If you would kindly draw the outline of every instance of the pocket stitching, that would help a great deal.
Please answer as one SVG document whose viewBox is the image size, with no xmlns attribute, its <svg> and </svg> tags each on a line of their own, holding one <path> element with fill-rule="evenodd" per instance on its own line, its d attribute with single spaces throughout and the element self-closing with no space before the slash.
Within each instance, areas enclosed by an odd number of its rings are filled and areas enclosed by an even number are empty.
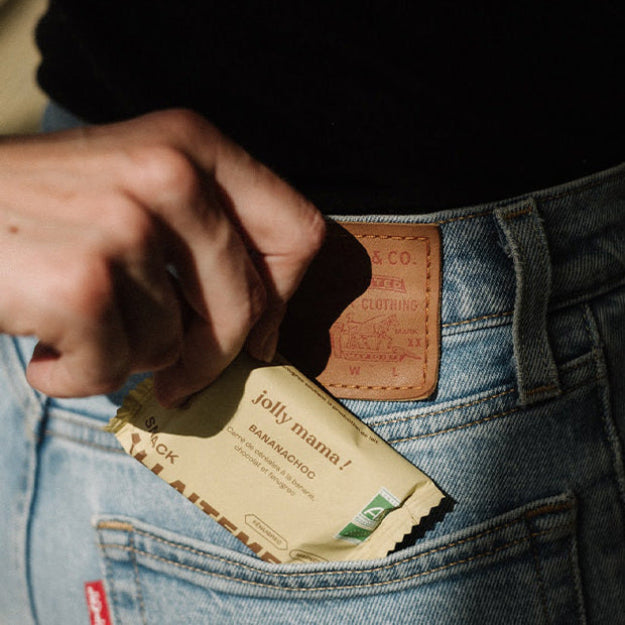
<svg viewBox="0 0 625 625">
<path fill-rule="evenodd" d="M 462 404 L 452 406 L 432 412 L 407 416 L 402 416 L 380 421 L 375 420 L 375 426 L 387 425 L 436 416 L 442 414 L 475 406 L 485 402 L 505 396 L 514 392 L 515 388 L 510 388 L 503 391 L 478 399 Z"/>
<path fill-rule="evenodd" d="M 413 441 L 432 437 L 457 431 L 482 424 L 498 418 L 505 417 L 515 413 L 524 411 L 524 407 L 516 407 L 509 410 L 484 417 L 473 421 L 449 428 L 444 429 L 433 432 L 406 437 L 396 438 L 391 438 L 386 440 L 391 444 L 395 444 L 409 441 Z M 592 386 L 604 379 L 604 375 L 598 375 L 583 382 L 570 387 L 557 398 L 560 399 L 574 391 L 588 386 Z"/>
<path fill-rule="evenodd" d="M 547 593 L 546 593 L 543 569 L 534 542 L 530 540 L 529 548 L 531 553 L 536 571 L 536 574 L 538 581 L 540 602 L 544 615 L 546 623 L 551 623 L 548 608 Z M 525 523 L 529 536 L 533 538 L 529 522 L 530 515 L 526 513 L 525 518 Z M 535 515 L 539 512 L 534 511 Z"/>
<path fill-rule="evenodd" d="M 131 556 L 133 569 L 135 580 L 135 585 L 138 599 L 141 618 L 143 625 L 148 625 L 147 622 L 145 605 L 143 597 L 143 594 L 140 582 L 139 568 L 136 555 L 140 551 L 135 548 L 134 535 L 131 533 L 129 537 L 129 542 L 132 553 Z"/>
<path fill-rule="evenodd" d="M 407 411 L 386 415 L 380 418 L 374 416 L 367 421 L 376 427 L 392 425 L 411 421 L 415 421 L 473 407 L 489 401 L 510 395 L 516 391 L 515 387 L 501 389 L 486 396 L 477 398 L 464 403 L 455 403 L 446 407 L 432 411 L 415 414 L 406 414 Z M 577 370 L 587 368 L 596 364 L 596 349 L 571 361 L 558 365 L 562 372 L 569 374 Z M 564 394 L 577 388 L 577 386 L 567 386 L 564 391 Z M 597 381 L 601 380 L 598 376 Z"/>
<path fill-rule="evenodd" d="M 519 517 L 484 530 L 478 533 L 398 560 L 387 564 L 356 569 L 338 569 L 320 572 L 323 576 L 356 573 L 375 573 L 383 571 L 418 560 L 424 557 L 476 541 L 486 536 L 526 522 L 527 518 L 557 513 L 573 509 L 576 505 L 571 501 L 547 505 L 542 504 L 535 508 L 527 510 Z M 311 577 L 311 572 L 300 572 L 296 570 L 285 572 L 272 572 L 215 555 L 172 541 L 135 527 L 129 523 L 123 523 L 102 521 L 97 524 L 96 529 L 101 530 L 111 529 L 119 531 L 132 532 L 164 544 L 172 548 L 188 552 L 198 556 L 242 568 L 255 573 L 259 572 L 277 577 Z M 135 549 L 133 542 L 131 549 L 126 545 L 108 543 L 100 546 L 104 548 L 110 547 L 125 550 L 133 549 L 149 556 L 152 554 Z M 529 533 L 529 537 L 535 537 L 565 526 L 565 524 L 549 528 L 540 532 Z M 528 535 L 522 539 L 528 540 Z M 170 561 L 161 557 L 165 562 Z"/>
<path fill-rule="evenodd" d="M 453 567 L 475 561 L 485 557 L 489 557 L 540 536 L 562 529 L 572 529 L 574 525 L 569 522 L 564 524 L 554 526 L 539 532 L 535 532 L 504 544 L 491 550 L 423 571 L 397 579 L 386 580 L 364 584 L 354 584 L 339 586 L 327 586 L 329 585 L 301 588 L 284 587 L 272 584 L 247 580 L 206 570 L 186 564 L 173 561 L 157 555 L 122 544 L 113 544 L 101 545 L 101 549 L 112 548 L 140 555 L 206 576 L 210 576 L 247 585 L 282 591 L 303 593 L 332 590 L 348 590 L 358 588 L 375 588 L 412 581 Z M 369 571 L 342 571 L 323 572 L 323 575 L 354 572 L 361 573 Z M 295 576 L 291 574 L 274 574 L 281 576 Z M 379 569 L 387 568 L 393 565 L 387 565 Z M 300 573 L 299 576 L 311 574 Z M 377 569 L 369 569 L 374 572 Z"/>
<path fill-rule="evenodd" d="M 488 535 L 524 523 L 524 518 L 518 518 L 506 523 L 498 525 L 466 538 L 451 542 L 415 555 L 403 558 L 391 563 L 374 567 L 354 569 L 336 569 L 332 571 L 323 571 L 322 575 L 339 575 L 353 573 L 375 573 L 406 564 L 419 559 L 476 541 Z M 267 571 L 205 552 L 182 544 L 173 542 L 146 531 L 138 529 L 128 523 L 128 529 L 119 525 L 108 525 L 104 522 L 97 525 L 97 529 L 112 529 L 135 533 L 178 550 L 183 550 L 198 556 L 242 568 L 255 573 L 260 572 L 264 574 L 267 573 L 275 577 L 309 577 L 311 572 L 300 572 L 295 570 L 291 572 L 275 572 Z M 127 551 L 135 551 L 152 557 L 149 553 L 139 549 L 118 543 L 106 543 L 103 548 L 115 548 Z M 169 562 L 169 560 L 157 556 L 157 558 Z"/>
</svg>

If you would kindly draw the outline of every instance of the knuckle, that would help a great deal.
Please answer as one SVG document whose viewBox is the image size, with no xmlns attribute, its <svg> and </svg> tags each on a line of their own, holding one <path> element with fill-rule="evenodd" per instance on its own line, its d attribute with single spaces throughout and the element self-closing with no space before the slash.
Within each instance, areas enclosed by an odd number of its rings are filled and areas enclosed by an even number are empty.
<svg viewBox="0 0 625 625">
<path fill-rule="evenodd" d="M 99 218 L 103 246 L 113 249 L 119 253 L 146 249 L 156 237 L 155 226 L 150 215 L 138 205 L 129 200 L 119 200 L 113 204 L 110 204 Z"/>
<path fill-rule="evenodd" d="M 325 238 L 326 230 L 326 223 L 324 218 L 320 212 L 315 208 L 310 207 L 314 211 L 308 227 L 308 238 L 310 249 L 313 253 L 317 252 L 321 246 Z"/>
<path fill-rule="evenodd" d="M 300 222 L 300 226 L 292 240 L 293 244 L 293 248 L 302 260 L 310 260 L 319 250 L 324 240 L 326 232 L 326 225 L 324 217 L 317 209 L 310 205 L 310 210 L 305 218 Z"/>
<path fill-rule="evenodd" d="M 170 119 L 168 120 L 174 129 L 180 132 L 191 133 L 195 133 L 199 127 L 210 126 L 209 122 L 201 115 L 191 109 L 181 107 L 170 109 L 168 112 Z"/>
<path fill-rule="evenodd" d="M 201 188 L 200 176 L 194 164 L 183 152 L 172 146 L 166 145 L 158 145 L 144 149 L 138 158 L 138 164 L 143 175 L 148 177 L 152 184 L 169 198 L 175 196 L 185 201 L 191 201 L 199 195 Z"/>
<path fill-rule="evenodd" d="M 191 109 L 179 107 L 169 109 L 152 113 L 151 117 L 160 127 L 165 128 L 169 136 L 176 138 L 184 144 L 194 143 L 197 139 L 198 135 L 218 137 L 219 133 L 216 127 L 212 124 L 203 116 Z"/>
<path fill-rule="evenodd" d="M 81 318 L 100 320 L 104 319 L 110 312 L 114 298 L 114 290 L 113 279 L 106 262 L 102 257 L 92 254 L 85 254 L 63 272 L 55 289 L 57 299 L 71 315 Z"/>
</svg>

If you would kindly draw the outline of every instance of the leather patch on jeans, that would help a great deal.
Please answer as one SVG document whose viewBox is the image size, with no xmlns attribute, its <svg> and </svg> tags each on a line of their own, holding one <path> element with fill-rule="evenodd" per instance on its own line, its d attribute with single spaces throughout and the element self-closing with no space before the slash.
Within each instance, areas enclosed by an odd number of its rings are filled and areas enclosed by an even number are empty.
<svg viewBox="0 0 625 625">
<path fill-rule="evenodd" d="M 308 376 L 314 377 L 336 397 L 377 400 L 411 400 L 427 398 L 435 391 L 438 377 L 439 351 L 440 264 L 441 248 L 438 226 L 426 224 L 366 223 L 330 223 L 325 244 L 291 303 L 282 330 L 280 351 Z"/>
</svg>

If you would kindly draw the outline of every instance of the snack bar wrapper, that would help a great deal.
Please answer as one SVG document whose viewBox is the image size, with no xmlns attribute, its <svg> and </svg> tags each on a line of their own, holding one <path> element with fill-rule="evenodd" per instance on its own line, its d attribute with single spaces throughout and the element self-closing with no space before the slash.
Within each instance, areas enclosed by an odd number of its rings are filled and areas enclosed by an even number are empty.
<svg viewBox="0 0 625 625">
<path fill-rule="evenodd" d="M 114 433 L 126 451 L 232 533 L 265 561 L 280 563 L 374 559 L 385 556 L 442 501 L 444 495 L 429 478 L 348 411 L 289 364 L 260 364 L 242 353 L 218 379 L 181 409 L 165 409 L 155 400 L 151 378 L 142 382 L 130 393 L 107 428 Z"/>
</svg>

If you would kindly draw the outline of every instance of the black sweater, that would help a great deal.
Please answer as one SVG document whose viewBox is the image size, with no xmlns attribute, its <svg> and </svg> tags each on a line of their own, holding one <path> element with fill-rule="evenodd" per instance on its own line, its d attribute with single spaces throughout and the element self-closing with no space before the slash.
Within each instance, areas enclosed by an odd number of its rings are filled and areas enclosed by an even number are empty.
<svg viewBox="0 0 625 625">
<path fill-rule="evenodd" d="M 91 122 L 111 121 L 170 106 L 193 107 L 312 198 L 323 210 L 353 212 L 420 212 L 499 199 L 577 178 L 625 160 L 623 145 L 625 117 L 624 45 L 625 20 L 621 2 L 452 3 L 362 2 L 347 10 L 342 2 L 239 2 L 136 0 L 53 0 L 36 34 L 43 58 L 39 73 L 40 84 L 54 100 Z"/>
</svg>

